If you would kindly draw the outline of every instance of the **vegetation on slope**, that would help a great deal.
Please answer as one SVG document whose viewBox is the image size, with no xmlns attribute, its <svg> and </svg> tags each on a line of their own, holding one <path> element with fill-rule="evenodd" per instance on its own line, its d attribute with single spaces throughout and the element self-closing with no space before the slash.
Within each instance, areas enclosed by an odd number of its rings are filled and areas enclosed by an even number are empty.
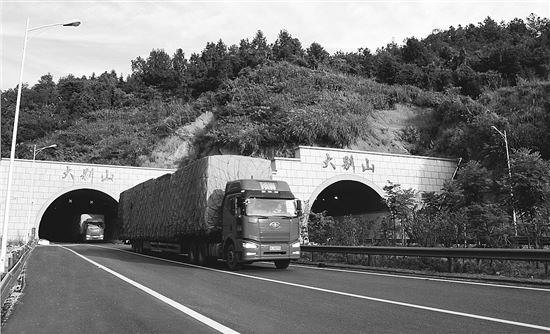
<svg viewBox="0 0 550 334">
<path fill-rule="evenodd" d="M 443 197 L 425 198 L 423 208 L 429 208 L 434 202 L 439 210 L 418 212 L 408 209 L 393 217 L 392 224 L 413 236 L 420 227 L 407 226 L 413 220 L 430 232 L 451 221 L 454 233 L 475 233 L 478 243 L 489 234 L 492 245 L 500 245 L 510 233 L 511 206 L 517 210 L 521 222 L 520 231 L 538 237 L 548 232 L 550 205 L 550 46 L 550 19 L 531 15 L 525 21 L 520 19 L 498 23 L 489 18 L 478 24 L 434 32 L 424 39 L 408 38 L 402 46 L 392 43 L 373 52 L 360 47 L 356 52 L 330 54 L 317 42 L 304 49 L 299 40 L 283 29 L 274 44 L 268 44 L 260 30 L 253 38 L 228 47 L 221 41 L 207 44 L 202 52 L 187 58 L 180 48 L 171 56 L 163 50 L 152 50 L 146 59 L 138 57 L 132 61 L 132 74 L 124 79 L 113 72 L 79 78 L 70 75 L 56 82 L 47 74 L 33 87 L 24 86 L 16 154 L 17 158 L 32 158 L 32 147 L 58 144 L 57 150 L 44 150 L 39 158 L 69 161 L 129 165 L 166 166 L 176 160 L 163 158 L 155 148 L 159 143 L 184 143 L 188 146 L 178 158 L 183 163 L 209 154 L 228 153 L 267 157 L 288 156 L 297 145 L 309 145 L 345 148 L 370 147 L 391 151 L 387 138 L 380 138 L 380 116 L 404 112 L 412 115 L 403 128 L 396 129 L 400 147 L 412 154 L 461 157 L 464 163 L 456 179 L 444 189 Z M 2 92 L 1 154 L 8 157 L 15 109 L 16 88 Z M 512 163 L 512 179 L 508 176 L 503 139 L 493 128 L 507 131 Z M 208 123 L 197 122 L 197 117 L 211 114 Z M 203 123 L 204 128 L 189 132 L 185 129 Z M 476 223 L 464 231 L 460 221 Z M 445 235 L 437 243 L 446 244 Z"/>
</svg>

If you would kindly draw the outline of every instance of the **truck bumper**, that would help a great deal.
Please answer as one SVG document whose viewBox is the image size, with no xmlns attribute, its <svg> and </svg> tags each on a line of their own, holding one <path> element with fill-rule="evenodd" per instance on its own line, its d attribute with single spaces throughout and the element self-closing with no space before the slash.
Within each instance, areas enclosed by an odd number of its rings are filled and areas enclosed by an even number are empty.
<svg viewBox="0 0 550 334">
<path fill-rule="evenodd" d="M 247 241 L 243 242 L 242 255 L 242 259 L 244 262 L 265 261 L 285 259 L 296 260 L 300 258 L 300 245 L 298 241 L 288 244 L 275 243 L 263 244 Z"/>
<path fill-rule="evenodd" d="M 92 241 L 93 239 L 93 241 L 97 240 L 101 241 L 105 238 L 104 237 L 103 235 L 99 236 L 90 236 L 88 235 L 84 238 L 88 241 Z"/>
</svg>

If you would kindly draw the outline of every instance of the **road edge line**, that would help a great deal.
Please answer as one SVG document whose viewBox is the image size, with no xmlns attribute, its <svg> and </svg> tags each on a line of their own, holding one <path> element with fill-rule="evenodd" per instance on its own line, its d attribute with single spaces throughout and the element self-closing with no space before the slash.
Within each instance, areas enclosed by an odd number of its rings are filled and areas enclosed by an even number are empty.
<svg viewBox="0 0 550 334">
<path fill-rule="evenodd" d="M 129 278 L 98 263 L 88 258 L 69 248 L 59 245 L 58 247 L 65 249 L 71 252 L 97 267 L 105 271 L 127 283 L 156 298 L 165 303 L 175 308 L 181 312 L 222 333 L 233 334 L 237 334 L 240 333 L 215 321 L 161 294 Z"/>
</svg>

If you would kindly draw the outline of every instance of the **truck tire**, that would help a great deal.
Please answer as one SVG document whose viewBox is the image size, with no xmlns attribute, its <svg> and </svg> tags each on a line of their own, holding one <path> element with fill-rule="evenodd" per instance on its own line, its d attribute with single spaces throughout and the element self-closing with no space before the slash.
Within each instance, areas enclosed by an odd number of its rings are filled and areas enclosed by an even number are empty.
<svg viewBox="0 0 550 334">
<path fill-rule="evenodd" d="M 133 251 L 140 254 L 143 253 L 143 244 L 142 240 L 132 240 L 131 243 L 132 251 Z"/>
<path fill-rule="evenodd" d="M 284 269 L 288 268 L 289 264 L 290 264 L 290 260 L 275 260 L 274 262 L 277 269 Z"/>
<path fill-rule="evenodd" d="M 202 266 L 206 264 L 206 250 L 204 244 L 200 242 L 194 242 L 190 244 L 189 255 L 189 262 L 193 264 Z"/>
<path fill-rule="evenodd" d="M 226 248 L 225 259 L 229 270 L 234 271 L 238 270 L 241 268 L 240 257 L 240 253 L 236 251 L 235 252 L 235 248 L 233 244 L 231 244 Z"/>
</svg>

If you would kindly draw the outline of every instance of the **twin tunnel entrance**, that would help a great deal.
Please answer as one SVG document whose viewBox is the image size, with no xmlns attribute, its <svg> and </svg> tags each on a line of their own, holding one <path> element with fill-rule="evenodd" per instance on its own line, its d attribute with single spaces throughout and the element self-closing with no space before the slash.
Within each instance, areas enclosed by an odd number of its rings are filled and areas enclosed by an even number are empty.
<svg viewBox="0 0 550 334">
<path fill-rule="evenodd" d="M 115 224 L 118 208 L 118 202 L 109 195 L 101 191 L 90 189 L 79 189 L 65 193 L 54 200 L 46 209 L 40 221 L 38 237 L 55 242 L 75 242 L 79 241 L 74 232 L 75 226 L 75 217 L 85 213 L 105 215 L 105 240 L 112 240 L 115 236 Z M 330 184 L 319 192 L 312 204 L 311 211 L 317 213 L 325 211 L 328 216 L 339 217 L 350 215 L 372 215 L 377 216 L 388 211 L 379 193 L 364 183 L 352 180 L 341 180 Z"/>
</svg>

